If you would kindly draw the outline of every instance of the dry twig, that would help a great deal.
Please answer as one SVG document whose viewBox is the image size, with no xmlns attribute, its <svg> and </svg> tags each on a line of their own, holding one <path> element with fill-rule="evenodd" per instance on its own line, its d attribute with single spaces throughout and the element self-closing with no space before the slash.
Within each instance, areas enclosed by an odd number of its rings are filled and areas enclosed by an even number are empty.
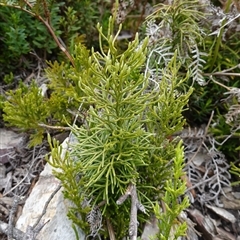
<svg viewBox="0 0 240 240">
<path fill-rule="evenodd" d="M 14 239 L 13 236 L 13 229 L 14 221 L 15 213 L 16 213 L 19 202 L 22 200 L 19 196 L 15 196 L 13 202 L 13 203 L 9 216 L 8 229 L 7 233 L 8 237 L 8 240 L 12 240 Z"/>
<path fill-rule="evenodd" d="M 42 213 L 39 217 L 36 222 L 33 226 L 28 226 L 26 232 L 27 233 L 25 233 L 18 229 L 14 227 L 13 226 L 13 217 L 16 211 L 20 198 L 18 198 L 14 199 L 14 203 L 10 214 L 9 224 L 7 224 L 2 221 L 0 221 L 0 232 L 4 233 L 4 234 L 8 235 L 8 240 L 16 239 L 17 240 L 36 240 L 36 238 L 38 234 L 42 229 L 49 221 L 46 222 L 42 224 L 39 224 L 43 216 L 46 212 L 46 210 L 49 204 L 57 192 L 60 190 L 61 186 L 60 184 L 52 194 L 51 194 L 44 207 Z"/>
<path fill-rule="evenodd" d="M 137 220 L 137 211 L 138 209 L 146 214 L 144 206 L 139 202 L 137 195 L 136 187 L 135 185 L 131 183 L 128 187 L 127 190 L 124 195 L 123 195 L 117 200 L 117 204 L 120 205 L 130 196 L 131 196 L 131 208 L 130 219 L 129 230 L 129 234 L 130 240 L 136 240 L 137 238 L 138 221 Z"/>
</svg>

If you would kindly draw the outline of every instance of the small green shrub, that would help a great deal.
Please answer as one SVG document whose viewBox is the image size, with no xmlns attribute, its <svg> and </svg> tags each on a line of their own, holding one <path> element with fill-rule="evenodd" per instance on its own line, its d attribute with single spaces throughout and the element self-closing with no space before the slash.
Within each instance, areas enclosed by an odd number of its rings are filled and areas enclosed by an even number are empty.
<svg viewBox="0 0 240 240">
<path fill-rule="evenodd" d="M 75 1 L 69 0 L 64 2 L 55 0 L 42 0 L 34 3 L 26 1 L 0 1 L 0 46 L 2 50 L 0 56 L 0 70 L 3 76 L 11 71 L 15 71 L 19 68 L 30 69 L 36 60 L 30 53 L 33 49 L 37 55 L 42 58 L 47 59 L 55 58 L 62 59 L 61 51 L 65 54 L 74 50 L 74 45 L 79 42 L 83 42 L 89 47 L 95 44 L 98 40 L 95 36 L 96 32 L 95 26 L 100 19 L 110 15 L 110 7 L 107 1 L 85 1 L 87 0 Z M 99 8 L 104 9 L 104 13 L 100 17 Z M 69 53 L 66 57 L 70 58 Z"/>
<path fill-rule="evenodd" d="M 119 240 L 125 235 L 130 221 L 130 202 L 117 206 L 117 200 L 124 194 L 130 183 L 136 185 L 139 200 L 148 212 L 153 212 L 153 199 L 158 198 L 163 189 L 166 179 L 173 174 L 171 161 L 175 155 L 175 148 L 177 141 L 168 141 L 167 137 L 182 129 L 184 122 L 182 115 L 183 108 L 186 104 L 191 93 L 191 90 L 186 93 L 176 91 L 187 78 L 183 79 L 178 77 L 178 71 L 181 65 L 177 63 L 177 53 L 174 54 L 173 58 L 163 72 L 163 76 L 158 88 L 151 88 L 148 78 L 141 72 L 146 58 L 148 38 L 140 44 L 137 35 L 134 41 L 130 42 L 126 51 L 120 54 L 115 46 L 116 36 L 113 35 L 114 27 L 114 21 L 110 17 L 108 35 L 104 35 L 100 26 L 98 26 L 100 34 L 100 46 L 101 52 L 88 52 L 80 45 L 76 46 L 74 58 L 76 68 L 71 67 L 71 71 L 65 71 L 65 77 L 76 82 L 83 95 L 78 97 L 80 103 L 90 104 L 84 124 L 80 127 L 73 125 L 72 130 L 78 143 L 71 145 L 72 151 L 65 157 L 61 158 L 61 149 L 52 146 L 52 160 L 48 160 L 56 169 L 55 174 L 63 183 L 65 197 L 71 200 L 75 205 L 69 212 L 69 216 L 75 224 L 83 228 L 86 214 L 86 209 L 81 205 L 84 199 L 89 201 L 91 195 L 91 201 L 87 207 L 91 208 L 90 215 L 98 208 L 103 218 L 101 223 L 106 229 L 106 221 L 110 221 L 116 235 Z M 56 64 L 52 72 L 50 68 L 47 75 L 55 78 L 57 66 Z M 109 44 L 107 53 L 102 48 L 102 38 Z M 90 230 L 89 234 L 93 236 L 102 233 L 97 231 Z M 141 215 L 139 222 L 146 220 L 146 216 Z M 74 174 L 72 175 L 65 174 L 66 171 Z M 82 220 L 77 216 L 82 214 Z M 100 224 L 93 221 L 91 224 Z"/>
<path fill-rule="evenodd" d="M 32 135 L 32 145 L 36 145 L 42 142 L 42 139 L 44 131 L 41 127 L 38 126 L 38 123 L 46 123 L 49 113 L 47 105 L 38 87 L 35 83 L 32 83 L 31 86 L 25 86 L 23 85 L 15 91 L 11 91 L 8 93 L 9 97 L 8 101 L 4 101 L 4 107 L 3 109 L 5 113 L 4 116 L 4 121 L 9 122 L 23 131 L 29 131 Z"/>
<path fill-rule="evenodd" d="M 28 13 L 12 8 L 5 6 L 0 6 L 0 35 L 1 33 L 0 45 L 2 50 L 0 56 L 0 70 L 6 73 L 6 74 L 11 71 L 16 71 L 16 68 L 23 67 L 30 68 L 30 63 L 33 58 L 28 58 L 29 60 L 22 61 L 25 65 L 21 63 L 21 58 L 25 57 L 34 49 L 40 56 L 44 57 L 47 53 L 50 54 L 57 46 L 54 40 L 44 25 L 38 20 L 33 17 Z M 59 37 L 59 28 L 57 27 L 57 23 L 59 20 L 58 11 L 59 5 L 54 5 L 51 10 L 52 21 L 52 25 L 55 29 L 55 34 Z"/>
<path fill-rule="evenodd" d="M 186 195 L 181 202 L 182 203 L 178 203 L 180 198 L 185 194 L 186 186 L 181 179 L 184 174 L 182 171 L 184 163 L 183 148 L 180 141 L 176 147 L 176 155 L 174 161 L 172 172 L 172 178 L 168 179 L 165 184 L 165 194 L 162 200 L 163 200 L 166 211 L 162 212 L 159 207 L 159 203 L 157 202 L 154 208 L 154 211 L 159 222 L 158 226 L 160 230 L 157 235 L 157 239 L 162 240 L 175 239 L 179 239 L 177 238 L 186 235 L 187 226 L 186 222 L 181 223 L 177 223 L 176 220 L 183 211 L 185 209 L 189 206 L 189 201 Z"/>
<path fill-rule="evenodd" d="M 78 97 L 77 86 L 75 90 L 73 85 L 65 88 L 61 88 L 59 83 L 59 88 L 56 87 L 49 98 L 42 95 L 42 92 L 38 85 L 34 82 L 29 86 L 21 83 L 17 90 L 12 90 L 7 92 L 7 98 L 3 97 L 2 107 L 3 111 L 3 118 L 6 124 L 10 126 L 15 126 L 23 131 L 27 131 L 30 135 L 31 139 L 30 145 L 36 145 L 42 143 L 43 136 L 47 129 L 51 130 L 51 132 L 63 130 L 66 125 L 68 121 L 72 121 L 73 117 L 72 112 L 76 111 L 77 107 L 79 103 L 75 98 Z"/>
</svg>

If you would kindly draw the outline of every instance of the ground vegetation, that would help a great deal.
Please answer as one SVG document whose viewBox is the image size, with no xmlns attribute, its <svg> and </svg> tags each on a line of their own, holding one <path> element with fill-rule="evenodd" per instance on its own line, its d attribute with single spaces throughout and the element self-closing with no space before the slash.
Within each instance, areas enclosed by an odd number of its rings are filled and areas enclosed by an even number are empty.
<svg viewBox="0 0 240 240">
<path fill-rule="evenodd" d="M 1 1 L 0 3 L 1 32 L 0 45 L 2 49 L 0 56 L 0 100 L 1 124 L 5 127 L 15 127 L 29 135 L 28 147 L 35 147 L 44 143 L 48 145 L 51 153 L 47 160 L 55 169 L 55 176 L 61 180 L 65 197 L 74 203 L 67 216 L 73 221 L 73 227 L 81 226 L 89 237 L 120 239 L 125 236 L 134 239 L 141 235 L 145 224 L 151 216 L 155 216 L 160 230 L 157 239 L 187 239 L 192 234 L 189 229 L 194 229 L 193 222 L 199 225 L 205 240 L 213 230 L 202 225 L 193 209 L 202 210 L 211 206 L 220 208 L 224 206 L 222 196 L 226 196 L 226 188 L 239 185 L 239 141 L 240 67 L 239 63 L 240 7 L 238 1 L 231 0 L 221 1 L 199 0 L 147 1 L 130 0 L 108 1 L 68 1 L 64 2 L 53 0 L 27 1 Z M 69 148 L 65 154 L 60 145 L 62 141 L 54 137 L 60 133 L 69 133 Z M 229 234 L 239 235 L 239 226 L 232 227 Z M 184 212 L 189 216 L 184 218 L 180 217 Z M 213 222 L 214 229 L 218 228 Z"/>
</svg>

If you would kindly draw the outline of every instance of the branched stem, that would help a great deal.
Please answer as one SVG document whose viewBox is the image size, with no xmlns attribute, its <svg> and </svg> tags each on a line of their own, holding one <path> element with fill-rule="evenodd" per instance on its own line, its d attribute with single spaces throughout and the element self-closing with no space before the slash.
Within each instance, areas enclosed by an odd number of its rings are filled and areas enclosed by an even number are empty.
<svg viewBox="0 0 240 240">
<path fill-rule="evenodd" d="M 126 199 L 130 196 L 131 196 L 131 208 L 130 219 L 129 230 L 129 234 L 130 240 L 136 240 L 137 238 L 138 221 L 137 220 L 137 211 L 138 209 L 145 213 L 145 209 L 141 203 L 139 202 L 135 185 L 131 183 L 127 189 L 127 190 L 124 195 L 123 195 L 117 200 L 117 204 L 120 205 L 125 202 Z"/>
<path fill-rule="evenodd" d="M 52 27 L 49 23 L 48 20 L 44 20 L 40 15 L 35 15 L 36 19 L 37 18 L 45 25 L 52 36 L 54 40 L 60 49 L 66 56 L 70 61 L 74 68 L 75 66 L 75 64 L 73 59 L 71 55 L 63 45 L 60 41 L 58 37 L 56 35 Z"/>
</svg>

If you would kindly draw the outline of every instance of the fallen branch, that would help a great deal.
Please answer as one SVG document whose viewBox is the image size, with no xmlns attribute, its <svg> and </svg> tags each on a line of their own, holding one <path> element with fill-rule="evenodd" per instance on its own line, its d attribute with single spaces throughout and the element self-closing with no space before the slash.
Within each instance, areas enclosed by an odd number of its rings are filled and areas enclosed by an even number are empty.
<svg viewBox="0 0 240 240">
<path fill-rule="evenodd" d="M 136 187 L 135 185 L 131 183 L 127 189 L 127 190 L 124 195 L 123 195 L 118 199 L 116 203 L 119 205 L 120 205 L 125 202 L 126 199 L 130 196 L 131 196 L 131 208 L 130 219 L 129 230 L 129 234 L 130 240 L 136 240 L 137 238 L 137 230 L 138 226 L 137 215 L 137 211 L 138 209 L 143 212 L 146 213 L 144 206 L 140 203 L 137 196 Z"/>
<path fill-rule="evenodd" d="M 8 228 L 7 234 L 8 238 L 8 240 L 12 240 L 14 239 L 13 234 L 13 227 L 15 214 L 17 211 L 18 205 L 21 200 L 22 200 L 21 197 L 17 196 L 14 197 L 14 198 L 12 207 L 9 215 Z"/>
</svg>

